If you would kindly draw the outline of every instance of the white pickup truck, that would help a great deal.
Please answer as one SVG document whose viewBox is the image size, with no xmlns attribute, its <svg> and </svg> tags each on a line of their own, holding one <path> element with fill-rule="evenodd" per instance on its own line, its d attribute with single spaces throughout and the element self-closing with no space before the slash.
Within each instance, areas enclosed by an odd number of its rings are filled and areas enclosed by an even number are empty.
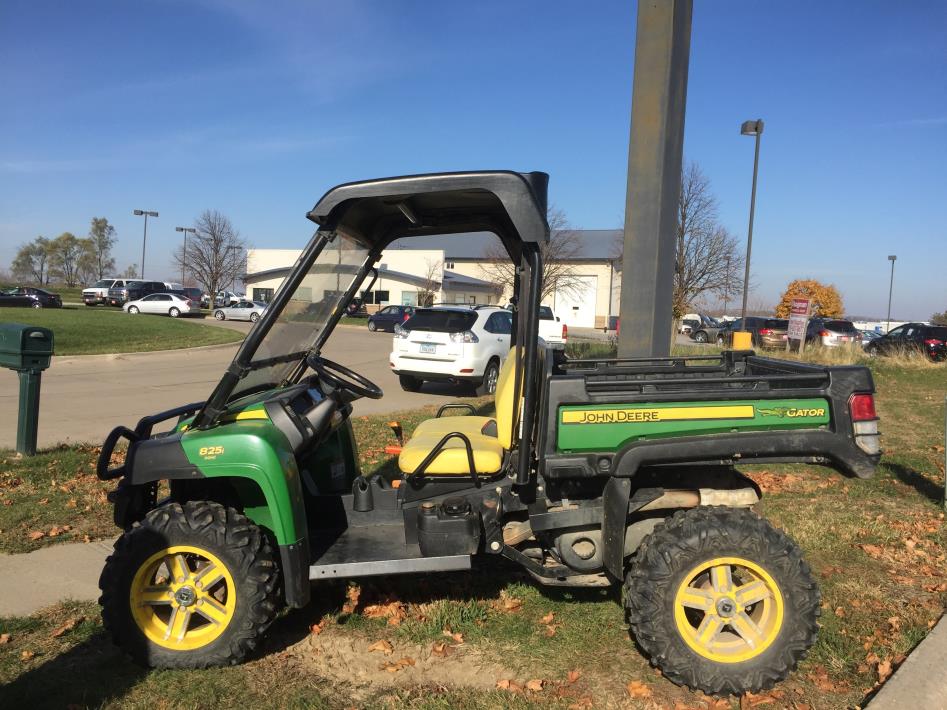
<svg viewBox="0 0 947 710">
<path fill-rule="evenodd" d="M 566 325 L 560 322 L 560 320 L 549 306 L 540 306 L 539 313 L 539 335 L 547 344 L 564 346 L 567 340 L 568 334 L 568 329 Z"/>
</svg>

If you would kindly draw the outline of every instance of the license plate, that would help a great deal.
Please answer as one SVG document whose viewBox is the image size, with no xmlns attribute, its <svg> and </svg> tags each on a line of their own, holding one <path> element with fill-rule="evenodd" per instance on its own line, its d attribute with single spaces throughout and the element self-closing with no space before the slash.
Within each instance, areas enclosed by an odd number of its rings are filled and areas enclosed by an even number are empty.
<svg viewBox="0 0 947 710">
<path fill-rule="evenodd" d="M 432 344 L 422 343 L 420 346 L 420 353 L 432 354 L 436 352 L 436 344 Z"/>
<path fill-rule="evenodd" d="M 849 341 L 851 339 L 847 336 L 840 336 L 839 339 L 840 341 L 845 342 Z"/>
</svg>

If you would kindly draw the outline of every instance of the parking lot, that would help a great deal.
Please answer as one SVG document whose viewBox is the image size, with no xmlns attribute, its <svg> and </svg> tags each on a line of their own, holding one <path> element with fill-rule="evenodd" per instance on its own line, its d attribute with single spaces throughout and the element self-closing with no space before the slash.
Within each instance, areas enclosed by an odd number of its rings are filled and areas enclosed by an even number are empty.
<svg viewBox="0 0 947 710">
<path fill-rule="evenodd" d="M 133 425 L 140 417 L 206 398 L 236 351 L 236 344 L 199 349 L 115 355 L 98 355 L 54 358 L 51 368 L 43 374 L 38 445 L 44 447 L 64 442 L 100 442 L 117 424 Z M 381 386 L 386 395 L 382 400 L 359 400 L 355 405 L 355 415 L 387 413 L 471 396 L 471 391 L 464 387 L 427 383 L 419 393 L 405 393 L 389 370 L 387 356 L 390 350 L 392 336 L 351 326 L 340 326 L 334 334 L 325 354 L 364 375 Z M 0 408 L 5 414 L 0 420 L 0 446 L 11 447 L 15 444 L 18 395 L 17 375 L 14 371 L 0 370 Z M 220 325 L 248 332 L 250 324 L 226 321 Z"/>
</svg>

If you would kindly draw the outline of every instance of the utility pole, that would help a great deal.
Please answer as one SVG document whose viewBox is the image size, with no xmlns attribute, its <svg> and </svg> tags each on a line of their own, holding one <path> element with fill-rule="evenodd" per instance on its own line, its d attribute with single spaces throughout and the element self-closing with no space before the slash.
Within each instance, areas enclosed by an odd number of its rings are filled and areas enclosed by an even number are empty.
<svg viewBox="0 0 947 710">
<path fill-rule="evenodd" d="M 895 263 L 897 256 L 895 255 L 889 255 L 887 260 L 891 261 L 891 267 L 889 287 L 889 293 L 887 317 L 886 329 L 886 333 L 890 331 L 891 309 L 893 290 L 893 279 Z"/>
<path fill-rule="evenodd" d="M 182 286 L 185 286 L 186 259 L 187 253 L 187 233 L 196 234 L 196 229 L 192 228 L 177 226 L 179 227 L 175 227 L 175 231 L 179 232 L 183 232 L 184 236 L 182 259 Z"/>
<path fill-rule="evenodd" d="M 668 356 L 672 332 L 672 302 L 682 163 L 684 126 L 692 12 L 692 0 L 640 0 L 638 5 L 624 233 L 620 306 L 621 326 L 618 347 L 619 357 Z"/>
<path fill-rule="evenodd" d="M 727 256 L 726 261 L 725 283 L 724 288 L 724 301 L 723 316 L 727 315 L 728 303 L 729 295 L 730 273 L 731 260 L 730 256 Z"/>
</svg>

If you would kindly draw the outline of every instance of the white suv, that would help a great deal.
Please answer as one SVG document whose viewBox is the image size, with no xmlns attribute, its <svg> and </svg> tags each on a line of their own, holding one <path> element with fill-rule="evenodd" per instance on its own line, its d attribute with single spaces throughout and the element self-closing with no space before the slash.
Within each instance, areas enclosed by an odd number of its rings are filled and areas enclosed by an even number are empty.
<svg viewBox="0 0 947 710">
<path fill-rule="evenodd" d="M 418 308 L 410 319 L 397 326 L 390 361 L 391 370 L 399 377 L 402 388 L 408 391 L 417 391 L 424 381 L 470 382 L 476 386 L 478 394 L 494 394 L 500 368 L 511 348 L 512 313 L 499 307 L 481 307 L 477 308 L 440 306 L 431 308 Z"/>
</svg>

